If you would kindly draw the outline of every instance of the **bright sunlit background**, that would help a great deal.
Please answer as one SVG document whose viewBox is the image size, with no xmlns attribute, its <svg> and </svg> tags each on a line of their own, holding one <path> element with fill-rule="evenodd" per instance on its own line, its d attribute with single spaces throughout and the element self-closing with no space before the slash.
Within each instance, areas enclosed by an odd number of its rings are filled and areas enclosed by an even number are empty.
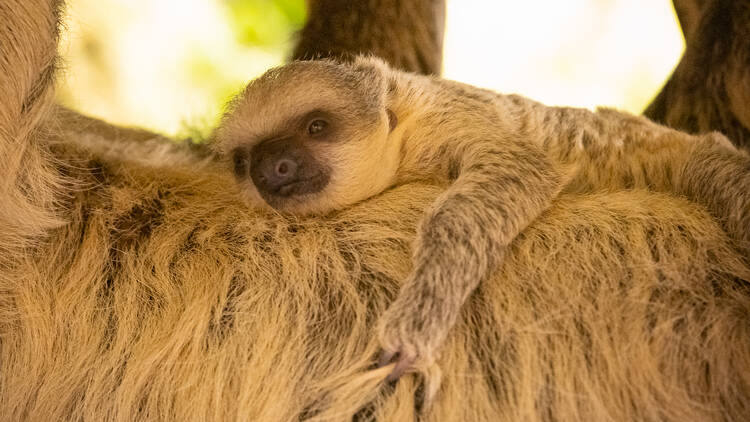
<svg viewBox="0 0 750 422">
<path fill-rule="evenodd" d="M 293 45 L 294 32 L 302 26 L 305 17 L 304 0 L 68 0 L 67 32 L 62 46 L 66 59 L 66 81 L 60 87 L 61 101 L 85 113 L 120 124 L 140 126 L 169 134 L 201 136 L 215 123 L 227 99 L 248 81 L 270 67 L 282 63 Z M 685 47 L 669 0 L 448 0 L 444 70 L 445 77 L 507 93 L 519 93 L 551 105 L 568 105 L 592 108 L 602 104 L 640 113 L 667 78 Z"/>
</svg>

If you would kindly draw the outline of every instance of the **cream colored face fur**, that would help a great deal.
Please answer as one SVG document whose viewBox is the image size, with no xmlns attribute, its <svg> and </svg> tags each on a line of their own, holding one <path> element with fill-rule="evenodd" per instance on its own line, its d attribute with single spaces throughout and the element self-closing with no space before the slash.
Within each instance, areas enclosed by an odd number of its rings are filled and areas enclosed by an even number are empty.
<svg viewBox="0 0 750 422">
<path fill-rule="evenodd" d="M 300 214 L 323 213 L 342 208 L 377 194 L 393 184 L 399 161 L 400 141 L 391 135 L 395 122 L 386 107 L 386 84 L 378 62 L 365 60 L 346 66 L 325 61 L 298 62 L 270 70 L 249 84 L 233 103 L 213 138 L 213 149 L 233 165 L 240 187 L 254 205 L 269 206 L 279 211 Z M 296 180 L 290 180 L 287 166 L 277 164 L 285 160 L 297 171 Z M 312 134 L 311 126 L 321 130 Z"/>
</svg>

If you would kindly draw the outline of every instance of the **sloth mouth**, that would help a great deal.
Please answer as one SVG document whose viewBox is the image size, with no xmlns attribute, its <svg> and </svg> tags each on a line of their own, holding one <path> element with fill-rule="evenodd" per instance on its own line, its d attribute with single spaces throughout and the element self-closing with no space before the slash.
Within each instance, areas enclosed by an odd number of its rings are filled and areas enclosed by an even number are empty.
<svg viewBox="0 0 750 422">
<path fill-rule="evenodd" d="M 272 191 L 259 189 L 262 198 L 273 208 L 279 210 L 285 208 L 292 203 L 298 203 L 305 202 L 305 198 L 321 191 L 328 183 L 328 178 L 323 173 L 317 175 L 285 184 Z"/>
<path fill-rule="evenodd" d="M 298 194 L 302 191 L 306 191 L 306 184 L 307 185 L 314 181 L 312 177 L 307 179 L 299 180 L 280 186 L 275 192 L 271 193 L 278 196 L 286 197 L 293 196 Z M 301 192 L 304 193 L 308 192 Z"/>
</svg>

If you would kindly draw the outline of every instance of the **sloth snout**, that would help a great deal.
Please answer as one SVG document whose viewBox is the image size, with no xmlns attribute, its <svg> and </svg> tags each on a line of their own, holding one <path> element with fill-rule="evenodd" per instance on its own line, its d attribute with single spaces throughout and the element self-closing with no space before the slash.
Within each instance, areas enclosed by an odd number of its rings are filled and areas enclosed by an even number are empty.
<svg viewBox="0 0 750 422">
<path fill-rule="evenodd" d="M 329 170 L 318 162 L 307 147 L 294 136 L 271 138 L 252 147 L 239 147 L 234 152 L 235 169 L 237 180 L 244 181 L 250 179 L 263 199 L 275 208 L 283 208 L 285 201 L 302 195 L 315 193 L 321 191 L 329 182 Z"/>
<path fill-rule="evenodd" d="M 299 165 L 294 158 L 286 154 L 262 157 L 257 164 L 253 165 L 250 172 L 254 183 L 259 190 L 270 193 L 283 196 L 289 193 L 285 188 L 299 180 Z"/>
</svg>

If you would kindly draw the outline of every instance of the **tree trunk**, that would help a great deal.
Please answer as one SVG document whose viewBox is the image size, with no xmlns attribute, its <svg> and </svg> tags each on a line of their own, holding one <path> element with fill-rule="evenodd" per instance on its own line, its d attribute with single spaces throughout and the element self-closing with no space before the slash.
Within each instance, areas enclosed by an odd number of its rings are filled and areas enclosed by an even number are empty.
<svg viewBox="0 0 750 422">
<path fill-rule="evenodd" d="M 445 8 L 445 0 L 364 0 L 360 1 L 340 0 L 311 0 L 309 4 L 309 14 L 307 23 L 301 32 L 299 41 L 292 55 L 292 59 L 307 59 L 331 57 L 345 58 L 358 54 L 372 54 L 387 60 L 394 66 L 403 70 L 427 74 L 441 74 Z"/>
<path fill-rule="evenodd" d="M 724 133 L 739 147 L 750 148 L 750 2 L 743 0 L 673 0 L 686 40 L 686 50 L 679 64 L 665 86 L 645 112 L 646 116 L 660 123 L 693 133 L 716 131 Z"/>
</svg>

